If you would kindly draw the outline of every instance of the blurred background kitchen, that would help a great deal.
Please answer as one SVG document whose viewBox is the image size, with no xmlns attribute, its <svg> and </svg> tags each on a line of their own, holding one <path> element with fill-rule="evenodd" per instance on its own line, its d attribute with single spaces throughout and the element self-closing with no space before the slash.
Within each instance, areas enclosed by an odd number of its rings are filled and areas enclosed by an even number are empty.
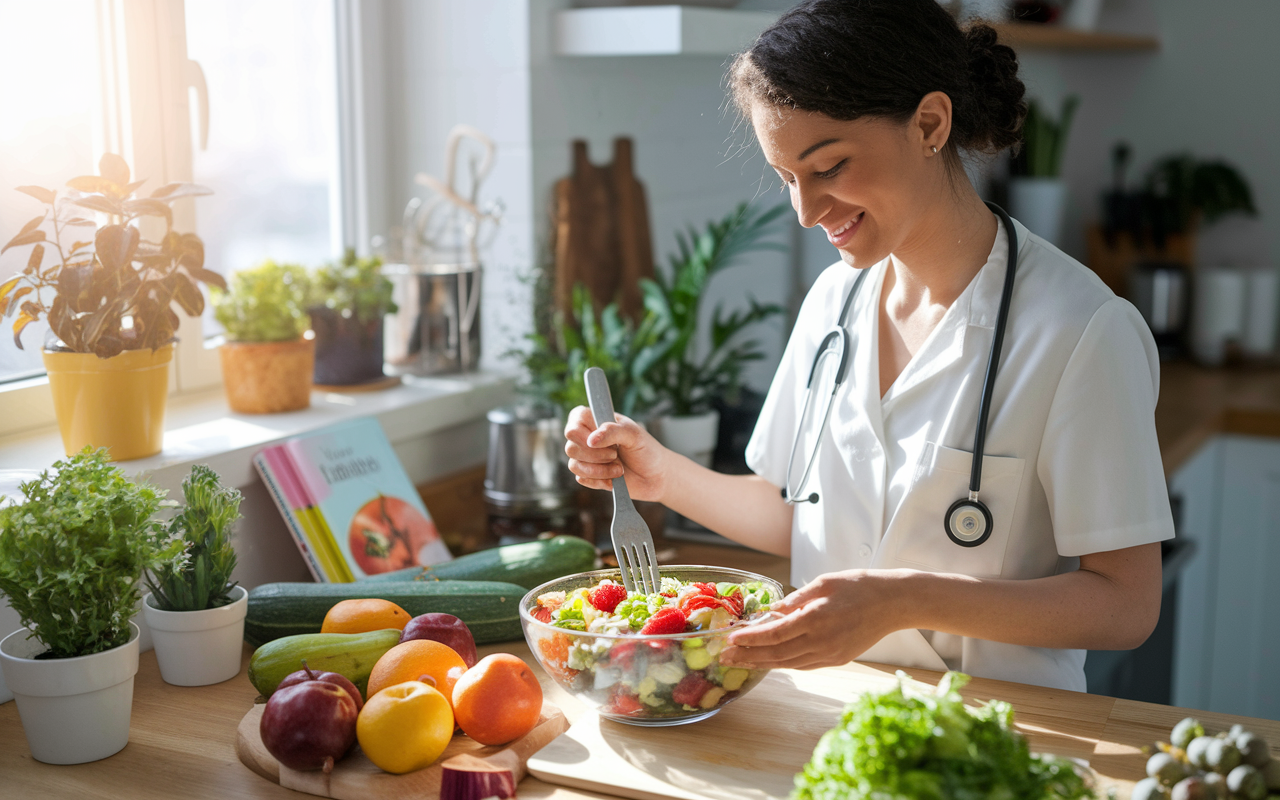
<svg viewBox="0 0 1280 800">
<path fill-rule="evenodd" d="M 553 529 L 593 537 L 607 530 L 607 506 L 576 491 L 559 460 L 558 415 L 580 386 L 581 359 L 611 362 L 614 391 L 666 441 L 723 470 L 742 471 L 742 450 L 804 291 L 836 255 L 823 234 L 769 211 L 787 198 L 724 96 L 726 61 L 791 4 L 786 0 L 724 0 L 679 6 L 552 0 L 0 0 L 0 241 L 10 241 L 38 209 L 15 186 L 60 186 L 71 176 L 93 174 L 103 152 L 123 154 L 137 178 L 204 183 L 214 194 L 175 206 L 175 225 L 204 239 L 206 268 L 227 276 L 271 259 L 314 267 L 352 250 L 381 259 L 398 307 L 382 327 L 384 369 L 372 380 L 319 380 L 308 410 L 260 416 L 229 412 L 216 353 L 223 331 L 210 312 L 181 324 L 163 452 L 122 466 L 172 489 L 191 462 L 210 463 L 246 493 L 238 578 L 246 585 L 304 577 L 307 571 L 248 460 L 262 445 L 355 415 L 376 415 L 456 553 Z M 970 163 L 970 176 L 987 197 L 1090 268 L 1142 310 L 1166 358 L 1157 423 L 1181 538 L 1166 550 L 1166 601 L 1158 633 L 1137 652 L 1090 654 L 1090 691 L 1280 719 L 1280 637 L 1280 438 L 1280 373 L 1276 359 L 1280 249 L 1280 151 L 1277 147 L 1280 5 L 1270 0 L 1210 4 L 1185 0 L 962 0 L 945 4 L 959 17 L 990 19 L 1018 53 L 1033 110 L 1020 156 Z M 46 334 L 37 322 L 24 334 L 25 350 L 0 341 L 0 468 L 41 469 L 61 455 L 39 347 Z M 654 277 L 652 302 L 675 302 L 670 277 L 707 267 L 678 238 L 712 247 L 714 272 L 692 292 L 694 314 L 662 321 L 677 347 L 653 351 L 639 281 Z M 715 538 L 653 507 L 647 515 L 674 542 Z M 27 253 L 0 254 L 0 282 L 23 271 Z M 0 634 L 16 627 L 2 606 Z"/>
</svg>

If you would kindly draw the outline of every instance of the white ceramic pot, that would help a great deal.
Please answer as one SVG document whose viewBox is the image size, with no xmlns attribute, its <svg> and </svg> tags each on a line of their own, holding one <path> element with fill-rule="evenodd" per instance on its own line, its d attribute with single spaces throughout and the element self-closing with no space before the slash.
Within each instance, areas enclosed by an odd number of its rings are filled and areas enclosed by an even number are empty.
<svg viewBox="0 0 1280 800">
<path fill-rule="evenodd" d="M 1055 246 L 1061 246 L 1061 236 L 1066 203 L 1066 185 L 1060 178 L 1045 178 L 1018 176 L 1010 179 L 1009 190 L 1009 214 L 1033 232 Z"/>
<path fill-rule="evenodd" d="M 1098 21 L 1104 0 L 1071 0 L 1063 17 L 1062 24 L 1069 29 L 1085 31 L 1093 31 L 1097 29 Z"/>
<path fill-rule="evenodd" d="M 147 594 L 143 601 L 144 616 L 151 630 L 157 659 L 163 680 L 170 684 L 182 686 L 199 686 L 219 683 L 236 677 L 240 672 L 244 624 L 247 608 L 247 591 L 240 585 L 232 590 L 232 603 L 221 607 L 196 611 L 165 611 L 153 606 L 153 595 Z"/>
<path fill-rule="evenodd" d="M 687 416 L 663 416 L 652 420 L 649 426 L 650 432 L 667 448 L 686 456 L 705 467 L 710 468 L 718 437 L 719 411 L 712 410 L 703 414 Z"/>
<path fill-rule="evenodd" d="M 46 648 L 24 628 L 0 640 L 0 664 L 9 690 L 13 692 L 28 744 L 35 760 L 52 764 L 75 764 L 96 761 L 118 753 L 128 742 L 134 679 L 138 666 L 139 628 L 130 622 L 131 636 L 126 644 L 92 655 L 60 659 L 35 659 Z"/>
</svg>

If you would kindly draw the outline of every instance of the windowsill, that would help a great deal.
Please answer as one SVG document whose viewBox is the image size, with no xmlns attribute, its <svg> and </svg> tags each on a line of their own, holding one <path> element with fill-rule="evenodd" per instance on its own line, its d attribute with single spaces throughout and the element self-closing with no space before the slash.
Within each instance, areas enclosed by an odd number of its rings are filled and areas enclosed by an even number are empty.
<svg viewBox="0 0 1280 800">
<path fill-rule="evenodd" d="M 507 373 L 485 373 L 427 378 L 406 377 L 402 385 L 378 392 L 342 394 L 313 391 L 311 408 L 295 412 L 260 415 L 234 414 L 228 409 L 222 388 L 169 398 L 163 451 L 156 456 L 117 463 L 132 477 L 146 477 L 165 488 L 176 488 L 193 463 L 208 463 L 231 486 L 245 486 L 255 478 L 251 458 L 264 447 L 284 439 L 357 417 L 376 416 L 392 445 L 484 417 L 488 410 L 514 400 L 515 375 Z M 61 438 L 56 426 L 0 438 L 0 470 L 42 470 L 64 457 Z"/>
</svg>

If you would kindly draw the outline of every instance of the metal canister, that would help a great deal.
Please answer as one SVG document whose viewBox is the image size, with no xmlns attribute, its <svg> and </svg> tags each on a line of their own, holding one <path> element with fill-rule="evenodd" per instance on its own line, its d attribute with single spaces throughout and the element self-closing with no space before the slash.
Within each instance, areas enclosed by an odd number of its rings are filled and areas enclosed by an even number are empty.
<svg viewBox="0 0 1280 800">
<path fill-rule="evenodd" d="M 399 310 L 385 318 L 385 357 L 389 373 L 423 376 L 471 371 L 478 365 L 480 351 L 480 322 L 479 311 L 482 268 L 476 263 L 435 263 L 427 264 L 387 263 L 381 271 L 393 284 L 393 298 Z"/>
<path fill-rule="evenodd" d="M 563 421 L 557 411 L 533 406 L 517 406 L 494 409 L 488 413 L 490 436 L 484 494 L 492 532 L 502 544 L 530 539 L 547 532 L 581 535 L 582 527 L 579 510 L 577 486 L 569 470 L 564 450 Z"/>
</svg>

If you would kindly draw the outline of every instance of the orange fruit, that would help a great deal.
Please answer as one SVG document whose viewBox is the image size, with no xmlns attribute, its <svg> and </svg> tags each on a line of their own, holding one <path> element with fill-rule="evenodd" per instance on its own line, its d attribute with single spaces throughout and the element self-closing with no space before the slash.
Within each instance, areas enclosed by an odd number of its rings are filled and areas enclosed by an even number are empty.
<svg viewBox="0 0 1280 800">
<path fill-rule="evenodd" d="M 454 731 L 454 721 L 447 697 L 433 687 L 419 681 L 408 681 L 391 686 L 370 697 L 356 721 L 356 735 L 362 751 L 374 764 L 385 771 L 400 774 L 424 768 L 438 759 L 450 742 Z"/>
<path fill-rule="evenodd" d="M 453 704 L 456 722 L 463 731 L 475 741 L 485 745 L 503 744 L 519 738 L 534 728 L 540 717 L 543 701 L 542 688 L 529 666 L 516 655 L 497 653 L 481 659 L 459 679 L 453 689 Z"/>
<path fill-rule="evenodd" d="M 407 681 L 422 681 L 439 690 L 450 703 L 454 686 L 467 670 L 465 662 L 459 654 L 448 646 L 433 640 L 411 640 L 399 644 L 387 651 L 375 664 L 369 678 L 366 697 L 371 698 L 381 690 Z"/>
<path fill-rule="evenodd" d="M 362 633 L 386 629 L 395 629 L 403 631 L 412 617 L 400 606 L 390 601 L 379 599 L 347 599 L 339 602 L 328 611 L 322 624 L 322 633 Z"/>
</svg>

